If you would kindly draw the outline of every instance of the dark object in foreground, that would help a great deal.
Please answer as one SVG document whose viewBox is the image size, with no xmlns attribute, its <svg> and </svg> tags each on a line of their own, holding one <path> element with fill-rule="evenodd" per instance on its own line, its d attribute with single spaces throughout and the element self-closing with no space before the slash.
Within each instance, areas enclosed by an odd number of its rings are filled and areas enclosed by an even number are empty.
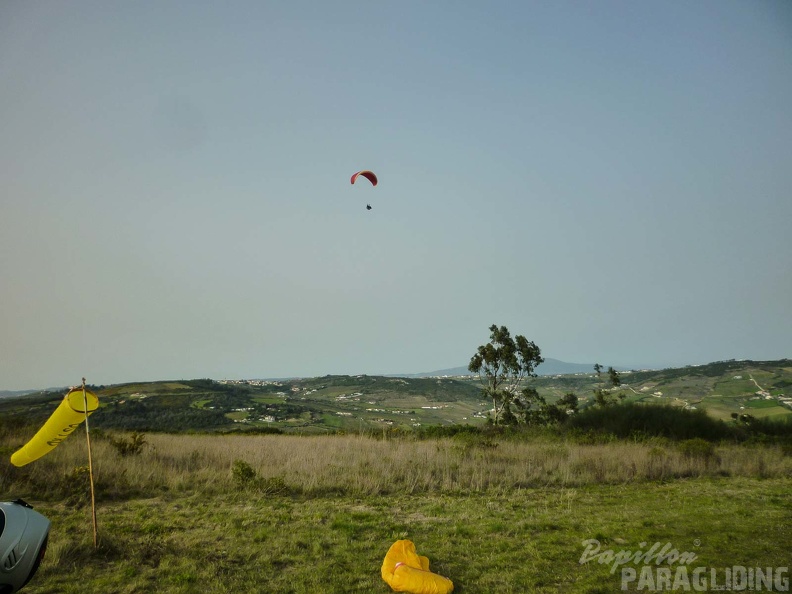
<svg viewBox="0 0 792 594">
<path fill-rule="evenodd" d="M 50 530 L 50 521 L 21 499 L 10 502 L 0 502 L 0 555 L 4 555 L 0 559 L 0 594 L 10 594 L 19 590 L 35 575 L 45 554 Z"/>
</svg>

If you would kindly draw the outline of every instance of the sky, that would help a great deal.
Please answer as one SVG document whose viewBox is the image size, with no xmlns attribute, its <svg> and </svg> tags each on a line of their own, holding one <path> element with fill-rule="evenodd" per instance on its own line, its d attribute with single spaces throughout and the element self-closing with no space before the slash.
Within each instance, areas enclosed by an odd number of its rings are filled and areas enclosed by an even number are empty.
<svg viewBox="0 0 792 594">
<path fill-rule="evenodd" d="M 770 360 L 792 356 L 792 3 L 786 0 L 540 1 L 231 1 L 0 0 L 0 389 L 37 389 L 55 386 L 201 378 L 217 379 L 424 372 L 467 364 L 495 323 L 536 342 L 545 358 L 616 366 L 667 367 L 731 359 Z M 379 185 L 349 179 L 362 168 L 377 172 Z"/>
</svg>

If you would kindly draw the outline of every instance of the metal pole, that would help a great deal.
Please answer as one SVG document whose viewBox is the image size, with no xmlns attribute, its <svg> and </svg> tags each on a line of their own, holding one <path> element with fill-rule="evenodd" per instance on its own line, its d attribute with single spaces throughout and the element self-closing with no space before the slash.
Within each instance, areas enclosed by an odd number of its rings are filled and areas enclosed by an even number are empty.
<svg viewBox="0 0 792 594">
<path fill-rule="evenodd" d="M 93 539 L 94 549 L 98 548 L 98 541 L 97 520 L 95 502 L 94 482 L 92 464 L 92 458 L 88 417 L 88 408 L 86 388 L 86 381 L 84 377 L 82 379 L 82 386 L 84 401 L 85 423 L 88 454 L 89 471 L 91 498 L 92 519 L 93 527 Z"/>
</svg>

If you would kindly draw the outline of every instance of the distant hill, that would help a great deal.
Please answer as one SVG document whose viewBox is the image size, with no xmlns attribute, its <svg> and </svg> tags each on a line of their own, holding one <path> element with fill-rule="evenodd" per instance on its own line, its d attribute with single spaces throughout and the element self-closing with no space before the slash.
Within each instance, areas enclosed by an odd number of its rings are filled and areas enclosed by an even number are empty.
<svg viewBox="0 0 792 594">
<path fill-rule="evenodd" d="M 100 409 L 92 415 L 92 429 L 158 432 L 279 432 L 324 433 L 330 431 L 380 431 L 438 425 L 484 423 L 492 403 L 482 398 L 480 380 L 462 367 L 425 373 L 418 377 L 395 376 L 343 375 L 275 380 L 221 380 L 202 379 L 131 383 L 91 387 L 100 399 Z M 629 402 L 657 403 L 707 411 L 713 417 L 730 421 L 734 416 L 746 414 L 756 418 L 792 416 L 792 361 L 725 361 L 679 368 L 620 372 L 621 385 L 613 389 L 607 382 L 607 373 L 599 377 L 593 372 L 593 365 L 570 364 L 548 359 L 539 371 L 541 375 L 526 382 L 551 403 L 569 393 L 577 394 L 582 407 L 592 405 L 594 390 L 604 389 Z M 0 398 L 0 426 L 29 425 L 34 432 L 52 413 L 63 399 L 64 389 Z"/>
<path fill-rule="evenodd" d="M 594 373 L 594 364 L 569 363 L 551 358 L 545 358 L 544 362 L 536 368 L 536 373 L 543 376 L 585 373 Z M 432 377 L 455 376 L 468 376 L 472 375 L 465 366 L 413 374 L 394 374 L 393 377 Z M 627 371 L 629 368 L 614 366 L 617 371 Z"/>
<path fill-rule="evenodd" d="M 61 392 L 64 394 L 70 388 L 63 386 L 55 386 L 44 389 L 38 388 L 40 389 L 10 390 L 0 390 L 0 399 L 7 398 L 14 398 L 52 392 Z"/>
<path fill-rule="evenodd" d="M 130 383 L 107 386 L 88 386 L 99 396 L 100 408 L 91 417 L 91 428 L 155 432 L 218 431 L 323 433 L 329 431 L 383 430 L 392 427 L 416 427 L 427 425 L 483 423 L 487 404 L 481 398 L 477 382 L 448 379 L 369 376 L 329 376 L 275 380 L 214 380 L 206 379 Z M 53 391 L 0 400 L 0 430 L 4 422 L 31 424 L 31 429 L 45 421 L 63 398 L 63 391 Z"/>
<path fill-rule="evenodd" d="M 25 395 L 34 393 L 40 390 L 19 390 L 15 391 L 5 390 L 0 390 L 0 398 L 11 398 Z"/>
</svg>

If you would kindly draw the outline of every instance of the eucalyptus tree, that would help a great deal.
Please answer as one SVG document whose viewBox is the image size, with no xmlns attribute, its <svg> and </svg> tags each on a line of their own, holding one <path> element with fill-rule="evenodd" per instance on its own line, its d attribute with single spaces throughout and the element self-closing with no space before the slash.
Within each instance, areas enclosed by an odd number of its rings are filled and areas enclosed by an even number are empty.
<svg viewBox="0 0 792 594">
<path fill-rule="evenodd" d="M 521 382 L 528 377 L 535 377 L 535 368 L 544 361 L 538 346 L 521 335 L 512 337 L 506 326 L 491 325 L 489 342 L 479 347 L 471 359 L 468 368 L 470 372 L 478 374 L 482 385 L 482 395 L 493 402 L 493 422 L 497 426 L 502 417 L 511 418 L 511 404 L 520 393 Z"/>
</svg>

